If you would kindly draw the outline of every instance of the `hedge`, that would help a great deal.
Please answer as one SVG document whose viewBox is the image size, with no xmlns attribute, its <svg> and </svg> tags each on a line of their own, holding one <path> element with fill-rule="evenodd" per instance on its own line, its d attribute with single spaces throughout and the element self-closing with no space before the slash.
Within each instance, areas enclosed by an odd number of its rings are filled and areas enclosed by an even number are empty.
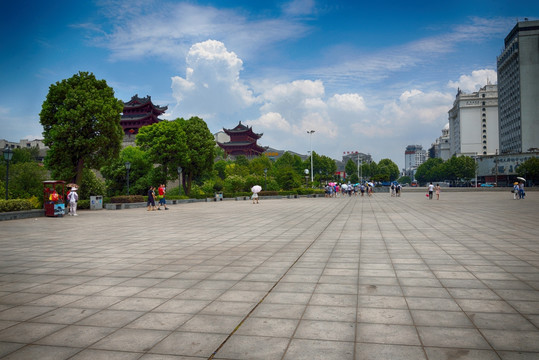
<svg viewBox="0 0 539 360">
<path fill-rule="evenodd" d="M 28 199 L 13 199 L 9 200 L 0 200 L 0 212 L 23 211 L 30 210 L 34 209 L 34 204 Z"/>
<path fill-rule="evenodd" d="M 128 196 L 115 196 L 110 198 L 110 202 L 113 203 L 132 203 L 145 202 L 145 197 L 141 195 L 130 195 Z"/>
</svg>

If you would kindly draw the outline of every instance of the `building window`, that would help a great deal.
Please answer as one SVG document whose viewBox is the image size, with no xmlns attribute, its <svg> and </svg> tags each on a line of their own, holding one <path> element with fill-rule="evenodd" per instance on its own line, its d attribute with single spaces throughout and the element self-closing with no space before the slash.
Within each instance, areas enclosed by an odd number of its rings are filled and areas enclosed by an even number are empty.
<svg viewBox="0 0 539 360">
<path fill-rule="evenodd" d="M 487 147 L 485 146 L 483 146 L 483 150 L 486 150 Z"/>
</svg>

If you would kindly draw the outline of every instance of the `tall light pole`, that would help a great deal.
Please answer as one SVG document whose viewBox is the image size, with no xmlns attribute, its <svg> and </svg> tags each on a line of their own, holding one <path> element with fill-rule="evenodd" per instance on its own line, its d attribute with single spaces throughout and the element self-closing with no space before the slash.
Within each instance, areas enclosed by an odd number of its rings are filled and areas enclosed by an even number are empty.
<svg viewBox="0 0 539 360">
<path fill-rule="evenodd" d="M 125 167 L 127 171 L 126 182 L 127 180 L 127 195 L 129 196 L 130 193 L 129 188 L 129 172 L 131 167 L 131 163 L 128 161 L 126 162 L 125 163 Z"/>
<path fill-rule="evenodd" d="M 9 163 L 12 159 L 13 155 L 13 151 L 7 146 L 6 146 L 3 151 L 3 155 L 4 159 L 6 162 L 6 175 L 5 194 L 5 200 L 8 200 L 8 196 L 9 176 Z"/>
<path fill-rule="evenodd" d="M 312 134 L 316 131 L 314 130 L 308 130 L 307 133 L 310 134 L 310 144 L 311 162 L 311 183 L 313 183 L 313 160 L 312 143 Z"/>
</svg>

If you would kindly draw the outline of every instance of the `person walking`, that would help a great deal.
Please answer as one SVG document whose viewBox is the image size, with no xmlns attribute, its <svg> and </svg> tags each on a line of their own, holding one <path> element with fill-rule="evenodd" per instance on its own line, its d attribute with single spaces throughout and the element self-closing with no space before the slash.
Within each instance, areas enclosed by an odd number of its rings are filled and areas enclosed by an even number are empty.
<svg viewBox="0 0 539 360">
<path fill-rule="evenodd" d="M 148 191 L 148 199 L 147 204 L 148 208 L 147 211 L 154 211 L 156 210 L 155 199 L 155 193 L 154 191 L 155 187 L 151 185 Z"/>
<path fill-rule="evenodd" d="M 435 191 L 437 198 L 438 201 L 439 199 L 441 188 L 439 184 L 436 184 Z"/>
<path fill-rule="evenodd" d="M 165 197 L 166 193 L 166 189 L 165 184 L 161 184 L 158 189 L 159 202 L 158 205 L 157 210 L 161 210 L 161 205 L 163 205 L 165 210 L 169 210 L 168 209 L 166 205 L 166 199 Z"/>
<path fill-rule="evenodd" d="M 69 215 L 72 216 L 78 216 L 76 212 L 78 199 L 77 189 L 73 187 L 70 192 L 68 196 L 69 204 Z"/>
<path fill-rule="evenodd" d="M 428 187 L 428 190 L 429 200 L 432 200 L 433 196 L 434 186 L 431 181 Z"/>
<path fill-rule="evenodd" d="M 519 195 L 520 190 L 518 182 L 515 182 L 513 188 L 513 196 L 514 200 L 516 200 L 520 199 L 520 193 Z"/>
</svg>

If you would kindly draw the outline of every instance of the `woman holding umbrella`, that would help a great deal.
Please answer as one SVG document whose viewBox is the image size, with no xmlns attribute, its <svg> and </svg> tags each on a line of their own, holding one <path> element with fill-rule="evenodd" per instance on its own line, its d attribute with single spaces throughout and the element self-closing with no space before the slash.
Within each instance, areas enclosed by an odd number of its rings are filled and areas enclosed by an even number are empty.
<svg viewBox="0 0 539 360">
<path fill-rule="evenodd" d="M 252 199 L 254 205 L 256 200 L 257 205 L 258 203 L 258 193 L 262 190 L 261 186 L 257 185 L 256 185 L 252 187 L 251 190 L 253 192 Z"/>
</svg>

